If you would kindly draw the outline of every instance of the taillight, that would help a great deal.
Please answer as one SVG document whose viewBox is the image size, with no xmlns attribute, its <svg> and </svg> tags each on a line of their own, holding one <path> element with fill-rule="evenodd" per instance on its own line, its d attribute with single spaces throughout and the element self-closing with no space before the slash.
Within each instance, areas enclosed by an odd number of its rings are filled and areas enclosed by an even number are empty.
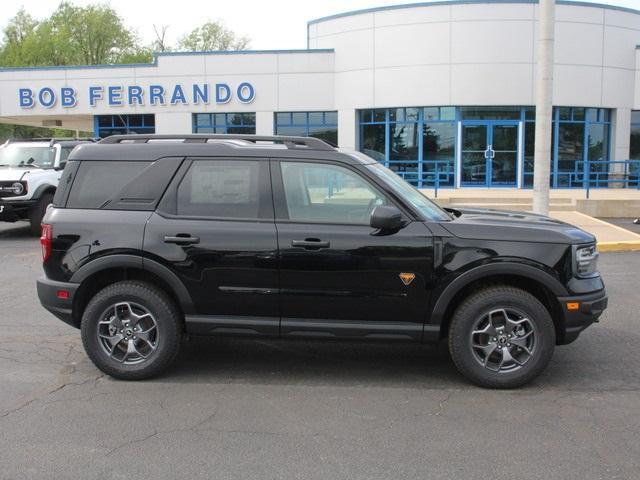
<svg viewBox="0 0 640 480">
<path fill-rule="evenodd" d="M 52 248 L 52 226 L 49 224 L 41 224 L 41 232 L 40 243 L 42 248 L 42 252 L 43 262 L 46 262 L 50 256 Z"/>
</svg>

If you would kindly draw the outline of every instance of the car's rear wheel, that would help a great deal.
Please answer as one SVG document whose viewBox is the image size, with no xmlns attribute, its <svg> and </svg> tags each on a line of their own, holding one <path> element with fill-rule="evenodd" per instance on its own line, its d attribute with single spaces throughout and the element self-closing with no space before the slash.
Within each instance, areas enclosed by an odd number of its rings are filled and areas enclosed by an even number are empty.
<svg viewBox="0 0 640 480">
<path fill-rule="evenodd" d="M 128 380 L 137 380 L 151 377 L 160 373 L 170 365 L 178 353 L 180 346 L 183 322 L 175 305 L 166 293 L 152 285 L 138 281 L 123 281 L 108 286 L 96 294 L 89 302 L 84 312 L 81 324 L 82 341 L 88 356 L 99 369 L 113 377 Z"/>
<path fill-rule="evenodd" d="M 552 357 L 555 345 L 555 330 L 553 321 L 547 309 L 536 297 L 521 289 L 504 286 L 495 286 L 478 291 L 465 299 L 455 312 L 449 330 L 449 347 L 452 358 L 457 368 L 467 379 L 480 386 L 494 388 L 514 388 L 524 385 L 539 375 L 545 368 Z"/>
<path fill-rule="evenodd" d="M 54 195 L 50 193 L 45 193 L 38 202 L 29 213 L 30 230 L 32 235 L 36 236 L 40 236 L 41 232 L 41 225 L 42 221 L 47 209 L 48 205 L 52 203 Z"/>
</svg>

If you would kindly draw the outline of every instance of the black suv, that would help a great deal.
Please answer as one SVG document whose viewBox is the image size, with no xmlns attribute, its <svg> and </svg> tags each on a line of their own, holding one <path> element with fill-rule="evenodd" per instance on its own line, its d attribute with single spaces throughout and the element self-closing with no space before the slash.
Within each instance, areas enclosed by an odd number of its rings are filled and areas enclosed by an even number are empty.
<svg viewBox="0 0 640 480">
<path fill-rule="evenodd" d="M 120 379 L 143 379 L 161 372 L 176 358 L 183 335 L 241 335 L 259 337 L 304 337 L 426 342 L 447 339 L 453 362 L 468 379 L 482 386 L 505 388 L 521 386 L 541 373 L 549 361 L 556 345 L 569 343 L 599 317 L 608 304 L 603 282 L 596 268 L 598 254 L 593 235 L 548 217 L 518 212 L 440 208 L 384 166 L 362 153 L 337 149 L 315 138 L 240 135 L 112 136 L 96 144 L 79 145 L 70 156 L 53 202 L 44 219 L 41 238 L 45 276 L 37 281 L 40 302 L 57 317 L 81 330 L 84 347 L 97 368 Z"/>
</svg>

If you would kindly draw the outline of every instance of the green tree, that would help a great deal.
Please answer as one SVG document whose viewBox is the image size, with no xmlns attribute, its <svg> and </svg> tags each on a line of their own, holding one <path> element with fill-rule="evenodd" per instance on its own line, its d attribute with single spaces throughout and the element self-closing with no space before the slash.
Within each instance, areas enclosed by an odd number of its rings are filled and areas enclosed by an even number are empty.
<svg viewBox="0 0 640 480">
<path fill-rule="evenodd" d="M 152 58 L 151 49 L 139 46 L 140 42 L 136 35 L 125 26 L 121 17 L 111 8 L 106 5 L 99 4 L 82 7 L 63 1 L 49 18 L 39 22 L 23 10 L 19 11 L 4 30 L 4 39 L 0 52 L 0 64 L 4 66 L 93 65 L 129 62 L 149 62 Z"/>
<path fill-rule="evenodd" d="M 22 8 L 17 13 L 14 17 L 10 19 L 3 32 L 3 38 L 2 47 L 0 51 L 0 61 L 3 66 L 16 66 L 25 64 L 31 55 L 31 47 L 35 40 L 34 35 L 38 22 Z"/>
<path fill-rule="evenodd" d="M 243 36 L 239 36 L 229 29 L 225 27 L 222 22 L 209 21 L 194 30 L 180 39 L 178 43 L 178 49 L 184 51 L 206 51 L 229 50 L 244 50 L 250 47 L 250 39 Z"/>
</svg>

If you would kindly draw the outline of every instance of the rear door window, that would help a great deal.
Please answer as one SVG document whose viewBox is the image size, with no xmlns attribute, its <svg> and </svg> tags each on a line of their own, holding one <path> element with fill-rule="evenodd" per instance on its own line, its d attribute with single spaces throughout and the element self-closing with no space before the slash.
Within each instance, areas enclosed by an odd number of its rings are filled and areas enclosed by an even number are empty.
<svg viewBox="0 0 640 480">
<path fill-rule="evenodd" d="M 262 160 L 194 160 L 189 170 L 180 183 L 177 190 L 177 215 L 189 217 L 203 217 L 227 219 L 256 219 L 273 217 L 268 166 L 268 161 Z"/>
</svg>

